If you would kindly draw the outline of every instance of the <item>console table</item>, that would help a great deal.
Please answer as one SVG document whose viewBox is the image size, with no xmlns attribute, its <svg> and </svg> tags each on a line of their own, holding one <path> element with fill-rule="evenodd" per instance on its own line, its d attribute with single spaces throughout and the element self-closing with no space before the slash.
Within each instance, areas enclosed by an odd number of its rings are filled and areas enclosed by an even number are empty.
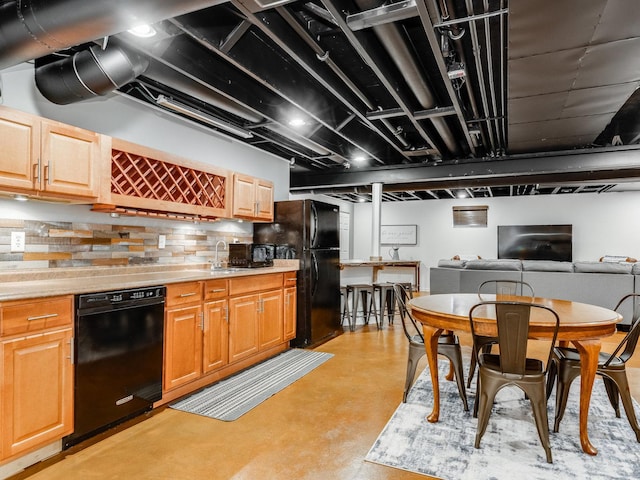
<svg viewBox="0 0 640 480">
<path fill-rule="evenodd" d="M 345 260 L 339 263 L 340 270 L 351 267 L 368 267 L 372 268 L 372 283 L 377 283 L 378 272 L 386 267 L 412 268 L 414 271 L 414 280 L 413 284 L 415 290 L 419 290 L 420 286 L 420 261 L 406 260 L 383 260 L 377 261 L 355 260 Z"/>
</svg>

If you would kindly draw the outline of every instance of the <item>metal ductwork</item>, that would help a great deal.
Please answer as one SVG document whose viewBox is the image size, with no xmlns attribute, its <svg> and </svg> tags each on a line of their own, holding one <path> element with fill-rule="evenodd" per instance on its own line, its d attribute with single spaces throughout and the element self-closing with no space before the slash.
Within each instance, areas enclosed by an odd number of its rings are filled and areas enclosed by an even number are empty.
<svg viewBox="0 0 640 480">
<path fill-rule="evenodd" d="M 132 81 L 146 69 L 149 63 L 147 59 L 137 54 L 128 52 L 117 46 L 109 46 L 103 50 L 98 44 L 57 61 L 35 67 L 35 81 L 38 88 L 45 98 L 56 104 L 64 105 L 107 94 L 120 87 Z"/>
<path fill-rule="evenodd" d="M 433 94 L 423 78 L 411 52 L 407 47 L 401 33 L 396 25 L 390 23 L 373 26 L 372 29 L 404 77 L 408 85 L 416 97 L 422 108 L 427 109 L 435 108 L 436 104 Z M 455 154 L 459 153 L 459 147 L 451 131 L 445 121 L 441 118 L 432 118 L 432 123 L 449 151 Z M 356 4 L 363 10 L 369 10 L 379 6 L 379 2 L 375 0 L 356 0 Z"/>
<path fill-rule="evenodd" d="M 99 1 L 75 0 L 15 0 L 0 6 L 0 69 L 45 56 L 49 54 L 98 39 L 125 31 L 135 26 L 155 23 L 159 21 L 197 11 L 221 3 L 225 0 L 121 0 Z"/>
</svg>

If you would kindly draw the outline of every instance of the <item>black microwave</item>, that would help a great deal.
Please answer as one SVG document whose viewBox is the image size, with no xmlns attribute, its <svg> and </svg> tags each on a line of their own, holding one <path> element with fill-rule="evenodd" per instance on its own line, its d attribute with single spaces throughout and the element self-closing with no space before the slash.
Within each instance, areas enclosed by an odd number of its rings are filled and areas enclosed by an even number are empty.
<svg viewBox="0 0 640 480">
<path fill-rule="evenodd" d="M 276 249 L 274 244 L 233 243 L 228 245 L 229 251 L 229 258 L 228 262 L 229 266 L 234 267 L 246 268 L 265 267 L 273 266 L 273 261 Z"/>
</svg>

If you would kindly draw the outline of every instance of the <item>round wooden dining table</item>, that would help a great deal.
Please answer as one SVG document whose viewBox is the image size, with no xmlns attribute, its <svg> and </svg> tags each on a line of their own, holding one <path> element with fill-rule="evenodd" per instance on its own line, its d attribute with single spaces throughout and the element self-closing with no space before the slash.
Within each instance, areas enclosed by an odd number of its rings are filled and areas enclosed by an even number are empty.
<svg viewBox="0 0 640 480">
<path fill-rule="evenodd" d="M 593 305 L 557 299 L 522 297 L 500 295 L 452 293 L 414 297 L 408 305 L 414 318 L 422 323 L 425 340 L 425 348 L 434 394 L 434 403 L 432 413 L 426 418 L 431 422 L 437 422 L 440 414 L 440 403 L 437 357 L 438 337 L 445 330 L 470 332 L 469 312 L 472 306 L 482 301 L 500 300 L 509 301 L 524 301 L 545 305 L 555 310 L 560 319 L 558 342 L 571 343 L 579 351 L 581 364 L 580 411 L 579 419 L 580 440 L 583 451 L 596 456 L 597 450 L 590 442 L 587 429 L 589 405 L 597 368 L 602 339 L 616 333 L 616 324 L 622 320 L 622 316 L 615 311 Z M 553 328 L 548 319 L 537 319 L 533 311 L 530 323 L 530 339 L 551 339 L 553 332 Z M 494 318 L 495 310 L 487 308 L 485 314 L 487 319 Z"/>
</svg>

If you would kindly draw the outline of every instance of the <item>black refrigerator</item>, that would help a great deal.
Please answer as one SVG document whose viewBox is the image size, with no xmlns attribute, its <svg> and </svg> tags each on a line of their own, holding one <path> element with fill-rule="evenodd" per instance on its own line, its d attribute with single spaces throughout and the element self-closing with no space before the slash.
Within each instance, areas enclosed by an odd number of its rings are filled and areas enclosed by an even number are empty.
<svg viewBox="0 0 640 480">
<path fill-rule="evenodd" d="M 274 222 L 267 224 L 254 224 L 254 243 L 276 243 L 276 252 L 286 252 L 286 257 L 300 259 L 300 268 L 297 279 L 297 336 L 290 344 L 295 347 L 307 347 L 322 343 L 342 332 L 340 324 L 340 281 L 339 258 L 339 210 L 337 206 L 313 200 L 295 200 L 275 202 Z"/>
</svg>

